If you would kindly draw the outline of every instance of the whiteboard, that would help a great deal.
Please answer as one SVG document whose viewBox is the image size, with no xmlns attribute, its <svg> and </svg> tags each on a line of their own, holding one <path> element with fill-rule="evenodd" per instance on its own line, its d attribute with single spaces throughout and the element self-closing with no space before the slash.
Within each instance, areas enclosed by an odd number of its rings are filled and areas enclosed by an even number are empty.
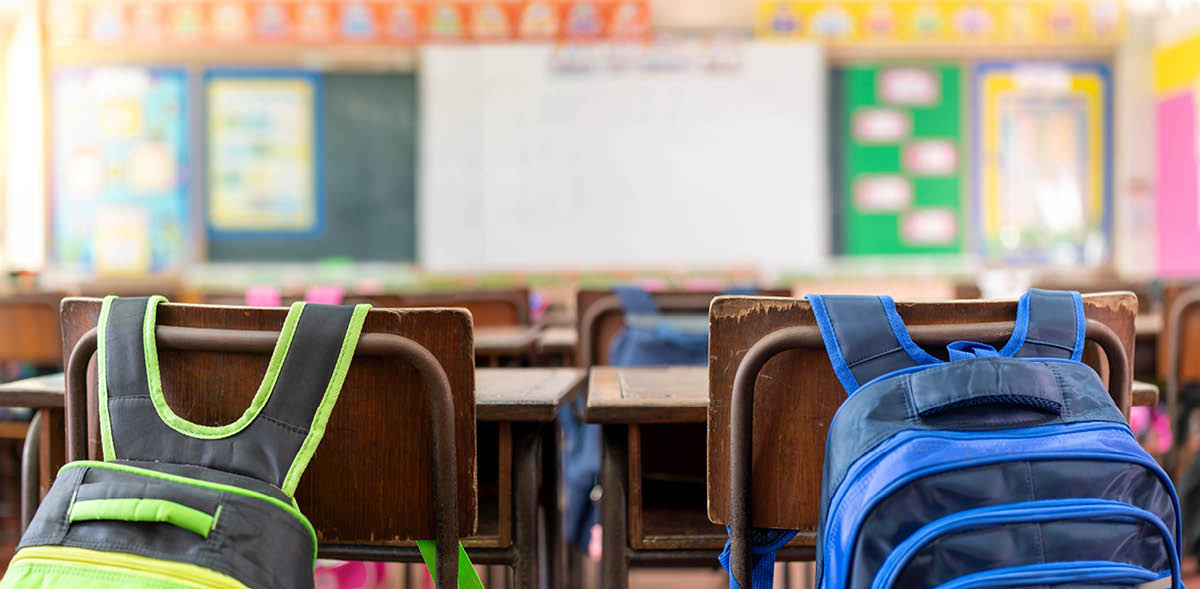
<svg viewBox="0 0 1200 589">
<path fill-rule="evenodd" d="M 420 261 L 431 270 L 609 267 L 755 265 L 766 268 L 816 267 L 829 256 L 829 199 L 827 189 L 825 64 L 819 48 L 803 44 L 746 43 L 735 46 L 737 67 L 714 71 L 693 58 L 690 65 L 666 69 L 594 67 L 587 71 L 566 71 L 553 65 L 560 56 L 552 45 L 425 46 L 421 55 L 421 178 L 418 190 Z"/>
</svg>

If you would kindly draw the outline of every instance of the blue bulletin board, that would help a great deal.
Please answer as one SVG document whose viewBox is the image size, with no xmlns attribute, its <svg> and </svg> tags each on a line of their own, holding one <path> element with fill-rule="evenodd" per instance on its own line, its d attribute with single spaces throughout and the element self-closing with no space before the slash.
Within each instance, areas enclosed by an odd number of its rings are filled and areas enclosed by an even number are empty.
<svg viewBox="0 0 1200 589">
<path fill-rule="evenodd" d="M 59 70 L 52 76 L 52 194 L 53 258 L 61 270 L 114 275 L 178 271 L 191 254 L 188 201 L 189 175 L 187 77 L 183 69 L 102 67 Z"/>
</svg>

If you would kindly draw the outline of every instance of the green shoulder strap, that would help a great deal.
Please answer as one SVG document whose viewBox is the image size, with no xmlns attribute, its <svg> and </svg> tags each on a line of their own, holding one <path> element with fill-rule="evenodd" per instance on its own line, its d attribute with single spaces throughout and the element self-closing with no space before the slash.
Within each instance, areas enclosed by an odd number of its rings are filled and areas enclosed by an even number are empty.
<svg viewBox="0 0 1200 589">
<path fill-rule="evenodd" d="M 483 589 L 483 585 L 461 542 L 459 545 L 458 584 L 459 589 Z M 430 573 L 432 579 L 436 584 L 436 543 L 432 540 L 419 540 L 417 544 L 427 569 Z"/>
</svg>

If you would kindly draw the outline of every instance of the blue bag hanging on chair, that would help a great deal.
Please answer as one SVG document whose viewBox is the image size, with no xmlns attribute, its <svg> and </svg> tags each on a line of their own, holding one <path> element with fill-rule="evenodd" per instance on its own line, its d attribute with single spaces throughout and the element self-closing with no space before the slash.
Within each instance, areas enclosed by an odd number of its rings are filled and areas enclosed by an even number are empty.
<svg viewBox="0 0 1200 589">
<path fill-rule="evenodd" d="M 849 395 L 830 424 L 826 446 L 816 550 L 818 589 L 949 588 L 1111 585 L 1181 589 L 1181 521 L 1178 497 L 1168 476 L 1139 445 L 1096 372 L 1081 361 L 1087 319 L 1079 293 L 1032 289 L 1019 300 L 1013 334 L 999 350 L 979 342 L 957 341 L 948 345 L 946 362 L 915 345 L 889 296 L 808 296 L 835 374 Z M 771 587 L 774 554 L 796 531 L 758 530 L 752 535 L 751 582 L 755 589 Z M 720 560 L 728 568 L 729 546 Z"/>
<path fill-rule="evenodd" d="M 609 365 L 617 366 L 703 365 L 707 363 L 708 347 L 708 315 L 665 315 L 661 313 L 651 294 L 637 287 L 619 287 L 615 290 L 623 305 L 626 326 L 615 339 L 609 352 Z M 568 541 L 584 550 L 588 549 L 591 527 L 597 523 L 598 515 L 592 493 L 597 486 L 601 465 L 601 430 L 599 425 L 581 423 L 577 415 L 583 412 L 583 399 L 578 399 L 559 415 L 564 432 L 564 477 L 567 487 L 567 508 L 565 516 Z"/>
</svg>

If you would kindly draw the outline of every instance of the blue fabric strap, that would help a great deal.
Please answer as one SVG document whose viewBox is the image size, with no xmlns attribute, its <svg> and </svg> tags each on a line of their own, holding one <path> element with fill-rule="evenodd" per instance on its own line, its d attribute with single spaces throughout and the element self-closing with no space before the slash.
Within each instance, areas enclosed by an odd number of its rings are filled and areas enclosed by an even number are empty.
<svg viewBox="0 0 1200 589">
<path fill-rule="evenodd" d="M 938 361 L 915 345 L 907 333 L 891 298 L 886 296 L 835 296 L 807 295 L 835 373 L 848 394 L 852 394 L 862 385 L 879 376 L 901 369 Z"/>
<path fill-rule="evenodd" d="M 1086 325 L 1081 296 L 1078 292 L 1031 289 L 1019 300 L 1017 328 L 1014 332 L 1024 330 L 1023 338 L 1010 353 L 1014 357 L 1067 358 L 1077 361 L 1081 360 Z"/>
<path fill-rule="evenodd" d="M 659 315 L 659 309 L 651 293 L 635 286 L 619 286 L 614 288 L 615 293 L 619 298 L 626 314 L 643 315 Z"/>
<path fill-rule="evenodd" d="M 751 585 L 748 589 L 771 589 L 773 586 L 776 552 L 799 533 L 795 530 L 769 529 L 754 528 L 750 533 L 752 563 L 751 568 Z M 741 585 L 734 579 L 731 570 L 731 543 L 727 541 L 718 558 L 719 562 L 729 575 L 730 589 L 742 589 Z"/>
</svg>

